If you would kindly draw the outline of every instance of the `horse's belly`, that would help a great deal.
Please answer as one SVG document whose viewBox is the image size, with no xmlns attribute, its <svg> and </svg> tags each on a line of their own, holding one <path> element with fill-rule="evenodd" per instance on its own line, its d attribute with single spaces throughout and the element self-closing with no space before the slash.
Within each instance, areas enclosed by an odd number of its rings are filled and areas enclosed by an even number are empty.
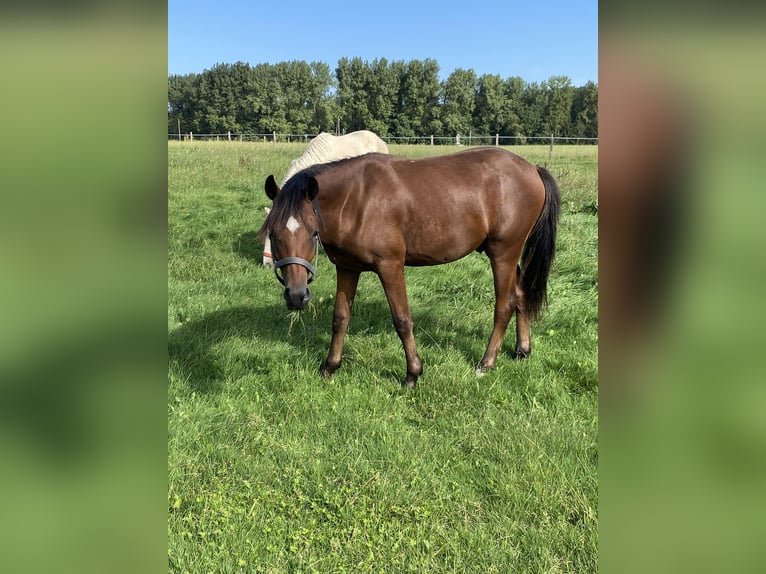
<svg viewBox="0 0 766 574">
<path fill-rule="evenodd" d="M 464 237 L 459 239 L 455 238 L 451 241 L 445 241 L 444 238 L 435 238 L 430 241 L 425 241 L 421 240 L 417 242 L 409 244 L 405 255 L 405 265 L 412 266 L 422 266 L 437 265 L 451 262 L 462 258 L 478 248 L 484 238 L 468 238 Z"/>
</svg>

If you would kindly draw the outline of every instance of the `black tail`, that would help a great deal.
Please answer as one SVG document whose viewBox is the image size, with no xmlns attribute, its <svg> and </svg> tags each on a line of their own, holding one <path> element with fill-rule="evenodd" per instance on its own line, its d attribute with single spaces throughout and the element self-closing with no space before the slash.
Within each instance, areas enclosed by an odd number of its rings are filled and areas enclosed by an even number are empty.
<svg viewBox="0 0 766 574">
<path fill-rule="evenodd" d="M 545 202 L 542 210 L 528 238 L 523 251 L 521 271 L 521 284 L 525 297 L 525 307 L 530 320 L 535 319 L 547 303 L 547 285 L 550 269 L 554 258 L 558 220 L 560 211 L 560 193 L 556 182 L 551 174 L 545 168 L 537 166 L 537 170 L 545 188 Z"/>
</svg>

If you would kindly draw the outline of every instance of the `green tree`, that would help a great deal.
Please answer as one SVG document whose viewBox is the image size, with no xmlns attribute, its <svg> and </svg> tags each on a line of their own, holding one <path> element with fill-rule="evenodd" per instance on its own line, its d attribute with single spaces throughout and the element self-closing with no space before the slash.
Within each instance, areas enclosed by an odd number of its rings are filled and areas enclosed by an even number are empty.
<svg viewBox="0 0 766 574">
<path fill-rule="evenodd" d="M 501 129 L 501 135 L 518 136 L 533 135 L 525 130 L 526 129 L 522 121 L 524 101 L 524 93 L 526 85 L 522 78 L 517 76 L 508 78 L 502 82 L 506 100 L 506 110 L 505 121 Z"/>
<path fill-rule="evenodd" d="M 386 59 L 374 60 L 370 67 L 370 83 L 367 89 L 368 99 L 368 109 L 371 114 L 367 128 L 382 136 L 389 135 L 395 112 L 397 107 L 401 76 L 398 64 L 394 63 L 390 65 Z"/>
<path fill-rule="evenodd" d="M 304 60 L 276 63 L 275 70 L 277 81 L 281 89 L 282 98 L 281 102 L 284 110 L 285 125 L 282 131 L 291 133 L 304 134 L 310 132 L 309 126 L 312 122 L 313 112 L 313 107 L 310 102 L 313 85 L 313 80 L 311 68 Z"/>
<path fill-rule="evenodd" d="M 473 69 L 466 70 L 459 68 L 451 73 L 444 83 L 442 89 L 441 118 L 444 133 L 439 135 L 455 136 L 457 134 L 468 134 L 471 129 L 474 111 L 476 107 L 477 91 L 477 78 Z"/>
<path fill-rule="evenodd" d="M 359 58 L 340 58 L 334 75 L 324 62 L 293 61 L 252 66 L 245 63 L 219 64 L 199 74 L 168 75 L 168 133 L 176 133 L 180 124 L 182 133 L 214 133 L 237 132 L 314 134 L 323 131 L 334 131 L 339 118 L 344 131 L 370 129 L 383 136 L 416 136 L 465 134 L 473 129 L 479 136 L 499 133 L 503 135 L 598 137 L 598 85 L 592 82 L 575 89 L 567 76 L 553 76 L 544 82 L 527 84 L 519 77 L 502 78 L 495 74 L 486 74 L 478 78 L 472 69 L 456 69 L 441 84 L 438 79 L 439 64 L 433 59 L 388 62 L 384 57 L 369 63 Z"/>
<path fill-rule="evenodd" d="M 280 133 L 288 132 L 290 127 L 287 120 L 286 98 L 283 91 L 278 70 L 275 66 L 268 66 L 265 81 L 265 87 L 262 92 L 261 109 L 261 114 L 259 119 L 258 132 L 265 133 L 273 132 Z"/>
<path fill-rule="evenodd" d="M 335 132 L 336 120 L 339 116 L 339 109 L 337 100 L 332 92 L 336 85 L 328 65 L 322 62 L 312 62 L 310 66 L 312 71 L 312 80 L 310 92 L 308 99 L 309 105 L 312 109 L 312 118 L 309 130 L 313 133 L 318 133 L 322 131 Z"/>
<path fill-rule="evenodd" d="M 203 71 L 201 82 L 201 92 L 204 105 L 200 118 L 201 122 L 200 129 L 208 133 L 222 133 L 228 131 L 239 131 L 240 127 L 237 121 L 237 113 L 240 99 L 244 89 L 244 75 L 246 64 L 238 63 L 236 64 L 219 64 L 209 70 Z"/>
<path fill-rule="evenodd" d="M 345 58 L 340 58 L 336 72 L 338 87 L 337 95 L 341 114 L 342 128 L 348 131 L 364 129 L 370 124 L 371 116 L 369 105 L 368 91 L 370 86 L 372 73 L 368 65 L 360 58 L 356 57 L 351 59 Z"/>
<path fill-rule="evenodd" d="M 199 74 L 188 74 L 186 75 L 170 75 L 168 79 L 168 127 L 169 133 L 177 133 L 180 127 L 182 134 L 197 130 L 193 123 L 199 99 L 198 94 Z"/>
<path fill-rule="evenodd" d="M 261 77 L 266 76 L 268 65 L 263 64 L 253 67 L 249 67 L 243 90 L 242 98 L 240 102 L 239 116 L 242 132 L 250 133 L 259 131 L 257 128 L 261 114 L 261 97 L 262 93 L 259 87 L 259 81 Z"/>
<path fill-rule="evenodd" d="M 524 89 L 523 96 L 519 110 L 519 116 L 522 127 L 522 133 L 529 137 L 539 136 L 545 134 L 544 123 L 544 116 L 547 104 L 547 97 L 545 89 L 537 82 L 527 83 Z"/>
<path fill-rule="evenodd" d="M 551 76 L 543 85 L 547 92 L 547 104 L 545 112 L 545 118 L 544 127 L 546 135 L 549 133 L 555 136 L 565 136 L 569 135 L 571 116 L 571 110 L 574 93 L 574 89 L 571 84 L 571 80 L 565 76 Z"/>
<path fill-rule="evenodd" d="M 590 81 L 583 86 L 575 89 L 574 97 L 572 107 L 572 135 L 576 137 L 583 137 L 594 138 L 598 137 L 598 87 L 594 82 Z"/>
<path fill-rule="evenodd" d="M 474 126 L 477 134 L 490 135 L 502 132 L 507 122 L 509 107 L 503 79 L 498 75 L 485 74 L 480 77 L 478 91 L 476 98 L 476 108 L 474 116 Z"/>
<path fill-rule="evenodd" d="M 281 94 L 281 89 L 276 80 L 274 67 L 269 64 L 260 64 L 251 68 L 249 75 L 242 106 L 243 124 L 243 131 L 254 133 L 265 133 L 274 131 L 281 121 L 279 109 Z"/>
<path fill-rule="evenodd" d="M 441 133 L 442 129 L 439 117 L 439 100 L 440 84 L 438 79 L 439 65 L 435 60 L 430 59 L 424 60 L 413 60 L 407 63 L 399 96 L 399 108 L 397 116 L 398 128 L 407 131 L 401 135 L 412 136 L 425 136 L 437 133 Z"/>
</svg>

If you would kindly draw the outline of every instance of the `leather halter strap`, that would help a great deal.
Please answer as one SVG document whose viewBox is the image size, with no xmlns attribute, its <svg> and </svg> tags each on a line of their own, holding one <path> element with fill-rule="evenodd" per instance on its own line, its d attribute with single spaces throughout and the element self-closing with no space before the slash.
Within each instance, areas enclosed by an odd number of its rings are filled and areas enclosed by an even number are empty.
<svg viewBox="0 0 766 574">
<path fill-rule="evenodd" d="M 306 268 L 308 272 L 307 284 L 310 284 L 314 279 L 317 273 L 317 268 L 319 245 L 319 240 L 317 236 L 316 241 L 316 248 L 314 260 L 314 264 L 302 258 L 293 256 L 284 258 L 274 261 L 274 272 L 279 282 L 283 285 L 285 285 L 285 281 L 278 271 L 281 267 L 291 264 L 299 264 Z"/>
</svg>

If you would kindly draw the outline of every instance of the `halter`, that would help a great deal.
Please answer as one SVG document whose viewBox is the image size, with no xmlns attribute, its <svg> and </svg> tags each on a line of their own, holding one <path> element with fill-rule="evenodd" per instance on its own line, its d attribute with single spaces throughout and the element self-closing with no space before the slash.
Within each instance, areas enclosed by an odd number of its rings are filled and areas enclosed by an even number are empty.
<svg viewBox="0 0 766 574">
<path fill-rule="evenodd" d="M 282 267 L 291 264 L 299 264 L 306 268 L 308 272 L 307 284 L 309 284 L 313 281 L 317 271 L 319 244 L 319 238 L 317 235 L 316 240 L 316 244 L 315 255 L 313 264 L 305 259 L 298 257 L 287 257 L 274 261 L 274 271 L 278 280 L 284 287 L 285 281 L 279 273 L 278 270 Z"/>
</svg>

